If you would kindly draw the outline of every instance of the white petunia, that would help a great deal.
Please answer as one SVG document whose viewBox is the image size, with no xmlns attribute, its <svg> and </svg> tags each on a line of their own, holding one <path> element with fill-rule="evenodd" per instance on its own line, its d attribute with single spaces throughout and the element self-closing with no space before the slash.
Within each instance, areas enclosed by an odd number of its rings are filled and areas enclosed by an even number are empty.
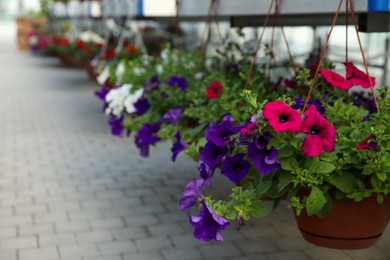
<svg viewBox="0 0 390 260">
<path fill-rule="evenodd" d="M 121 82 L 122 80 L 123 75 L 125 71 L 125 66 L 123 62 L 120 62 L 117 67 L 115 73 L 115 74 L 117 78 L 117 82 Z"/>
<path fill-rule="evenodd" d="M 119 117 L 122 113 L 124 109 L 124 105 L 126 98 L 130 95 L 130 91 L 133 85 L 129 84 L 125 84 L 119 88 L 110 90 L 107 94 L 105 98 L 105 99 L 108 104 L 109 111 L 105 111 Z"/>
<path fill-rule="evenodd" d="M 156 66 L 156 69 L 159 74 L 162 74 L 164 70 L 162 65 L 160 64 Z"/>
<path fill-rule="evenodd" d="M 106 66 L 103 71 L 97 78 L 97 82 L 101 85 L 102 85 L 106 82 L 109 77 L 109 68 Z"/>
<path fill-rule="evenodd" d="M 144 68 L 140 67 L 135 67 L 133 70 L 134 74 L 138 76 L 139 76 L 145 73 L 146 71 Z"/>
<path fill-rule="evenodd" d="M 127 112 L 128 113 L 130 114 L 136 112 L 136 109 L 134 105 L 141 97 L 143 94 L 143 89 L 139 89 L 134 93 L 129 95 L 124 101 L 124 105 Z"/>
</svg>

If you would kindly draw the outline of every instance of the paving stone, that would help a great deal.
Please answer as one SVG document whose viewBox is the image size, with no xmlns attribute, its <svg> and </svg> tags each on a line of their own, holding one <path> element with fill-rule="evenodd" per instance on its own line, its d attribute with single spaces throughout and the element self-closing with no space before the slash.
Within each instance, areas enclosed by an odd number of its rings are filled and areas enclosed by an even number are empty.
<svg viewBox="0 0 390 260">
<path fill-rule="evenodd" d="M 127 227 L 129 228 L 113 229 L 112 228 L 111 232 L 113 236 L 116 240 L 130 240 L 134 239 L 145 238 L 149 236 L 149 234 L 150 233 L 146 232 L 145 228 L 139 227 Z"/>
<path fill-rule="evenodd" d="M 98 256 L 88 257 L 84 257 L 83 260 L 122 260 L 122 257 L 119 255 L 111 255 L 106 256 Z"/>
<path fill-rule="evenodd" d="M 163 256 L 158 253 L 133 253 L 129 254 L 124 254 L 123 259 L 126 260 L 170 260 L 172 259 L 167 259 L 163 257 Z M 173 258 L 172 260 L 174 260 Z"/>
<path fill-rule="evenodd" d="M 5 250 L 1 249 L 0 252 L 0 259 L 3 260 L 18 260 L 17 253 L 17 251 L 15 250 Z"/>
<path fill-rule="evenodd" d="M 302 252 L 297 250 L 295 251 L 282 251 L 268 254 L 267 258 L 265 259 L 270 260 L 288 260 L 295 259 L 304 260 L 308 260 L 312 259 L 310 258 Z"/>
<path fill-rule="evenodd" d="M 138 215 L 130 217 L 125 218 L 125 223 L 126 221 L 127 226 L 145 226 L 154 224 L 158 223 L 158 222 L 157 218 L 151 215 L 150 215 L 144 214 L 146 215 Z"/>
<path fill-rule="evenodd" d="M 180 248 L 175 248 L 163 250 L 162 251 L 163 254 L 166 259 L 179 259 L 183 260 L 198 259 L 202 259 L 202 255 L 201 255 L 200 251 L 195 248 L 193 248 L 189 247 L 189 248 L 182 247 Z"/>
<path fill-rule="evenodd" d="M 136 241 L 136 245 L 141 252 L 145 252 L 156 251 L 163 249 L 174 247 L 173 246 L 171 242 L 168 238 L 164 237 L 151 237 L 153 238 L 139 239 Z"/>
<path fill-rule="evenodd" d="M 47 212 L 47 207 L 44 205 L 34 205 L 30 206 L 30 205 L 28 206 L 24 206 L 16 207 L 15 212 L 16 210 L 16 215 L 27 215 L 43 213 Z"/>
<path fill-rule="evenodd" d="M 166 224 L 162 225 L 148 225 L 147 227 L 152 236 L 160 236 L 174 234 L 178 234 L 183 233 L 183 229 L 177 224 Z"/>
<path fill-rule="evenodd" d="M 99 253 L 95 244 L 83 244 L 81 245 L 77 245 L 59 246 L 59 248 L 61 259 L 63 258 L 80 257 L 86 257 L 99 256 Z"/>
<path fill-rule="evenodd" d="M 63 222 L 55 223 L 56 231 L 59 233 L 71 233 L 80 232 L 91 231 L 91 225 L 86 221 L 74 221 L 70 222 Z"/>
<path fill-rule="evenodd" d="M 54 233 L 54 229 L 53 224 L 35 224 L 31 225 L 24 225 L 18 226 L 19 234 L 20 236 L 37 235 L 50 234 Z"/>
<path fill-rule="evenodd" d="M 44 247 L 55 246 L 68 245 L 72 245 L 76 244 L 76 240 L 74 234 L 52 234 L 50 235 L 39 235 L 39 242 L 40 246 Z"/>
<path fill-rule="evenodd" d="M 98 231 L 88 232 L 77 233 L 76 235 L 78 243 L 83 244 L 93 243 L 102 242 L 106 242 L 114 240 L 112 235 L 109 231 L 105 230 L 102 231 Z"/>
<path fill-rule="evenodd" d="M 35 249 L 23 250 L 19 251 L 19 260 L 30 260 L 34 259 L 45 260 L 54 260 L 59 258 L 57 250 L 55 247 L 50 247 L 52 248 L 41 248 Z"/>
<path fill-rule="evenodd" d="M 101 220 L 94 220 L 90 221 L 91 227 L 92 225 L 93 230 L 98 230 L 111 229 L 124 227 L 124 222 L 120 219 L 103 219 Z"/>
<path fill-rule="evenodd" d="M 2 239 L 0 242 L 0 252 L 1 250 L 26 249 L 31 248 L 35 248 L 38 246 L 36 237 L 28 236 L 30 237 L 23 237 Z"/>
<path fill-rule="evenodd" d="M 4 227 L 0 228 L 0 239 L 9 238 L 11 238 L 16 237 L 17 233 L 16 227 Z"/>
<path fill-rule="evenodd" d="M 99 242 L 98 247 L 102 255 L 109 255 L 118 254 L 131 253 L 137 251 L 137 249 L 131 241 L 114 241 L 112 242 L 108 242 L 100 243 Z"/>
<path fill-rule="evenodd" d="M 239 256 L 243 254 L 231 243 L 224 242 L 224 243 L 217 244 L 219 243 L 205 245 L 201 246 L 198 247 L 203 255 L 207 258 L 227 257 L 232 256 Z"/>
</svg>

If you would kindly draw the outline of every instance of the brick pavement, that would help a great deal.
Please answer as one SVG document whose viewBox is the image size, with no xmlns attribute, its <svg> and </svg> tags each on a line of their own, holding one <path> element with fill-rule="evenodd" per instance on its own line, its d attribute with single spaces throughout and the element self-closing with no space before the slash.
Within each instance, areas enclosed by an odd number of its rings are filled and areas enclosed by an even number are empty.
<svg viewBox="0 0 390 260">
<path fill-rule="evenodd" d="M 390 233 L 389 228 L 376 247 L 364 250 L 347 251 L 324 249 L 310 245 L 301 238 L 290 211 L 282 207 L 268 217 L 250 222 L 247 227 L 238 232 L 232 228 L 223 232 L 225 243 L 204 244 L 193 238 L 186 214 L 179 212 L 177 203 L 181 192 L 187 181 L 196 175 L 195 164 L 181 156 L 177 163 L 171 164 L 169 157 L 169 144 L 162 144 L 153 149 L 149 159 L 142 159 L 129 139 L 120 140 L 110 136 L 105 116 L 99 113 L 101 105 L 93 96 L 94 85 L 88 81 L 84 72 L 60 66 L 56 60 L 48 58 L 42 59 L 15 52 L 11 42 L 3 45 L 0 35 L 0 225 L 0 260 L 119 260 L 234 259 L 278 259 L 316 259 L 390 259 Z"/>
</svg>

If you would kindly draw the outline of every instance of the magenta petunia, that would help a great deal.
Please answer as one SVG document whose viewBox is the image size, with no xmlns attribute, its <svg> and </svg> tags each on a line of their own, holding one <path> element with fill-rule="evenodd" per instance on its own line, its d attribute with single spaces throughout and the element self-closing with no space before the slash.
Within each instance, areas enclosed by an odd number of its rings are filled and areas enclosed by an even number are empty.
<svg viewBox="0 0 390 260">
<path fill-rule="evenodd" d="M 315 157 L 320 155 L 323 149 L 326 152 L 332 152 L 334 148 L 335 142 L 336 131 L 332 124 L 330 123 L 319 113 L 314 105 L 311 105 L 307 111 L 306 110 L 304 114 L 306 118 L 303 120 L 302 127 L 302 132 L 306 133 L 308 134 L 303 142 L 302 150 L 305 155 L 311 157 Z"/>
<path fill-rule="evenodd" d="M 280 101 L 274 102 L 269 102 L 264 106 L 263 115 L 268 121 L 272 128 L 277 132 L 286 132 L 286 131 L 294 133 L 298 133 L 301 129 L 302 119 L 299 113 L 295 110 L 285 103 Z"/>
<path fill-rule="evenodd" d="M 356 68 L 352 62 L 348 62 L 343 64 L 346 66 L 346 72 L 348 79 L 351 83 L 353 85 L 357 86 L 361 86 L 364 88 L 370 88 L 370 82 L 367 74 Z M 372 85 L 374 86 L 376 85 L 376 81 L 375 77 L 370 77 L 371 79 Z"/>
<path fill-rule="evenodd" d="M 353 85 L 351 81 L 347 80 L 339 74 L 329 70 L 322 69 L 320 72 L 323 78 L 330 84 L 334 87 L 343 89 L 344 90 L 349 90 L 352 86 Z"/>
<path fill-rule="evenodd" d="M 380 149 L 379 145 L 375 142 L 376 136 L 372 134 L 369 135 L 369 136 L 358 145 L 356 149 L 359 151 L 364 150 L 380 151 Z"/>
</svg>

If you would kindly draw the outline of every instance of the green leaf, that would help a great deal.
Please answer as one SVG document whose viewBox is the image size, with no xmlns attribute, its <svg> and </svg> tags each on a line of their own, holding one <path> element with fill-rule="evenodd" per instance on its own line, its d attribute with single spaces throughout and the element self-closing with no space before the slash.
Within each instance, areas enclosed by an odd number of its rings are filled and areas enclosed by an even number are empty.
<svg viewBox="0 0 390 260">
<path fill-rule="evenodd" d="M 294 150 L 288 147 L 283 147 L 283 148 L 279 150 L 278 155 L 279 161 L 282 158 L 286 158 L 292 156 L 294 152 Z"/>
<path fill-rule="evenodd" d="M 378 204 L 383 204 L 384 200 L 384 198 L 382 194 L 378 193 L 377 195 L 377 199 L 376 197 Z"/>
<path fill-rule="evenodd" d="M 323 152 L 320 156 L 320 160 L 323 161 L 328 162 L 332 162 L 336 160 L 338 159 L 336 158 L 338 158 L 336 153 L 335 152 L 327 153 Z"/>
<path fill-rule="evenodd" d="M 379 180 L 384 181 L 382 182 L 386 181 L 387 177 L 387 173 L 384 171 L 378 171 L 380 172 L 376 172 L 378 173 L 376 174 Z"/>
<path fill-rule="evenodd" d="M 363 175 L 369 175 L 373 173 L 377 168 L 377 166 L 369 164 L 367 164 L 364 168 L 362 172 Z M 378 177 L 379 179 L 379 176 Z"/>
<path fill-rule="evenodd" d="M 256 200 L 252 205 L 253 209 L 252 210 L 252 215 L 255 217 L 262 217 L 268 215 L 268 211 L 264 204 L 261 200 Z"/>
<path fill-rule="evenodd" d="M 272 184 L 272 181 L 268 180 L 264 181 L 260 181 L 260 182 L 256 187 L 257 191 L 259 195 L 265 194 L 270 188 Z"/>
<path fill-rule="evenodd" d="M 315 173 L 324 174 L 333 172 L 336 168 L 333 164 L 328 162 L 320 161 L 319 163 L 312 168 L 312 172 Z"/>
<path fill-rule="evenodd" d="M 280 192 L 282 190 L 291 183 L 292 179 L 292 176 L 288 174 L 285 174 L 279 177 L 279 182 L 277 186 L 277 190 Z"/>
<path fill-rule="evenodd" d="M 292 171 L 298 169 L 299 167 L 298 161 L 293 157 L 289 157 L 289 158 L 281 160 L 280 159 L 282 169 L 289 171 Z"/>
<path fill-rule="evenodd" d="M 320 211 L 324 206 L 327 201 L 323 193 L 318 187 L 314 186 L 312 186 L 312 189 L 310 194 L 307 199 L 306 204 L 306 208 L 307 214 L 310 216 L 319 213 Z"/>
<path fill-rule="evenodd" d="M 307 157 L 305 161 L 304 168 L 308 170 L 310 173 L 314 172 L 315 169 L 319 163 L 319 158 L 317 157 Z"/>
<path fill-rule="evenodd" d="M 322 218 L 330 214 L 333 208 L 333 201 L 329 193 L 327 193 L 325 194 L 326 202 L 324 206 L 316 215 L 321 218 Z"/>
<path fill-rule="evenodd" d="M 356 190 L 356 180 L 352 174 L 350 173 L 345 173 L 341 175 L 333 175 L 329 181 L 330 183 L 336 187 L 336 188 L 345 193 L 350 193 Z"/>
</svg>

